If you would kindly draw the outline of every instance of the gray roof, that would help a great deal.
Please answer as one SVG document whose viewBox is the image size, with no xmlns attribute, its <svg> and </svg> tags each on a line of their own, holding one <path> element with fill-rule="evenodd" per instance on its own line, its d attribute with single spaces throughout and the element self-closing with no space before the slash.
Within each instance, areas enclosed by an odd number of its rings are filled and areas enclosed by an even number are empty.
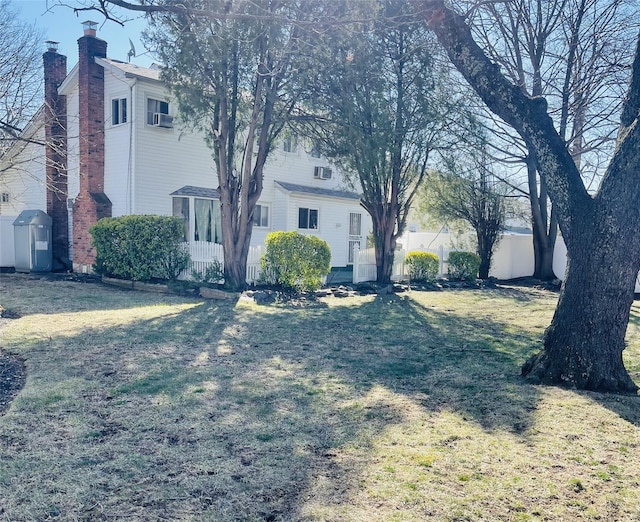
<svg viewBox="0 0 640 522">
<path fill-rule="evenodd" d="M 213 199 L 219 199 L 219 194 L 218 190 L 214 189 L 201 187 L 191 186 L 183 186 L 183 187 L 175 191 L 170 194 L 172 196 L 186 196 L 199 197 Z"/>
<path fill-rule="evenodd" d="M 361 196 L 359 194 L 347 191 L 322 188 L 307 186 L 277 181 L 274 183 L 287 191 L 325 197 L 359 200 Z"/>
<path fill-rule="evenodd" d="M 154 64 L 149 68 L 143 67 L 133 64 L 110 58 L 101 58 L 108 64 L 121 70 L 125 73 L 125 76 L 134 77 L 153 80 L 160 81 L 160 76 L 161 68 Z"/>
</svg>

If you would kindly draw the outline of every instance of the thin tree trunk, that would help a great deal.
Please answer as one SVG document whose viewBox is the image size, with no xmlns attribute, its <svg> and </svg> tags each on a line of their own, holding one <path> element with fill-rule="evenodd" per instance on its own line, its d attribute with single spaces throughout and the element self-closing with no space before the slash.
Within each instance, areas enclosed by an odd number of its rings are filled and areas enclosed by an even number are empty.
<svg viewBox="0 0 640 522">
<path fill-rule="evenodd" d="M 492 254 L 493 245 L 490 244 L 490 242 L 482 230 L 477 230 L 478 254 L 481 260 L 479 268 L 478 277 L 481 279 L 487 279 L 489 276 Z"/>
<path fill-rule="evenodd" d="M 384 208 L 379 208 L 372 216 L 375 253 L 377 282 L 381 284 L 390 284 L 393 271 L 393 267 L 396 243 L 396 239 L 393 233 L 395 226 L 395 221 L 389 225 L 387 216 Z"/>
</svg>

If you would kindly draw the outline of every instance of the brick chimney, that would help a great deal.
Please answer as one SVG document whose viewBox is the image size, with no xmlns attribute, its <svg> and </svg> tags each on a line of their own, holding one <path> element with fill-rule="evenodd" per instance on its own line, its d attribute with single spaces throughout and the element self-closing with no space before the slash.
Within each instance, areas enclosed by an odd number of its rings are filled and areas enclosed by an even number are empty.
<svg viewBox="0 0 640 522">
<path fill-rule="evenodd" d="M 67 76 L 67 57 L 57 53 L 57 42 L 47 41 L 47 50 L 43 55 L 45 116 L 46 194 L 47 212 L 52 219 L 52 240 L 53 270 L 70 269 L 67 199 L 68 195 L 67 182 L 67 138 L 66 97 L 58 94 L 58 88 Z"/>
<path fill-rule="evenodd" d="M 80 189 L 79 194 L 74 203 L 73 222 L 74 270 L 88 271 L 95 260 L 95 250 L 91 245 L 90 227 L 102 218 L 111 216 L 111 202 L 104 192 L 104 168 L 105 156 L 104 119 L 104 68 L 95 63 L 95 58 L 106 58 L 107 43 L 96 37 L 96 22 L 83 22 L 84 34 L 78 41 L 79 54 L 78 71 L 79 103 L 79 167 Z"/>
</svg>

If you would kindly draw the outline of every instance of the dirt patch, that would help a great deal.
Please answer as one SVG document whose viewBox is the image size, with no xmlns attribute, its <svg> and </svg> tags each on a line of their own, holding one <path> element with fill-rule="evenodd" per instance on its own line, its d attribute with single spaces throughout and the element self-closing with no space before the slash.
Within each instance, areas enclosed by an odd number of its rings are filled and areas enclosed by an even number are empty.
<svg viewBox="0 0 640 522">
<path fill-rule="evenodd" d="M 2 415 L 8 408 L 12 401 L 25 384 L 26 376 L 26 370 L 24 362 L 19 356 L 7 352 L 0 348 L 0 415 Z"/>
</svg>

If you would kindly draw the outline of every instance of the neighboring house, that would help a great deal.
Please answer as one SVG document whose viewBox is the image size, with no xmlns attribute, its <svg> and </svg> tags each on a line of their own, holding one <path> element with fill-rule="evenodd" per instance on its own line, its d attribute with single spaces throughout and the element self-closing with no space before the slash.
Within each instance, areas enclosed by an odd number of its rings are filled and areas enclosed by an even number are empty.
<svg viewBox="0 0 640 522">
<path fill-rule="evenodd" d="M 217 179 L 212 153 L 201 135 L 180 129 L 176 124 L 176 107 L 169 97 L 158 68 L 146 68 L 107 58 L 107 43 L 96 37 L 95 24 L 85 23 L 84 35 L 78 40 L 79 62 L 67 75 L 65 57 L 58 54 L 53 41 L 44 55 L 45 79 L 45 106 L 29 130 L 56 147 L 32 145 L 24 147 L 30 161 L 0 173 L 0 214 L 16 216 L 21 210 L 40 208 L 53 217 L 53 251 L 59 266 L 71 261 L 75 271 L 87 271 L 95 260 L 88 228 L 102 217 L 135 214 L 177 215 L 185 218 L 185 237 L 190 241 L 221 242 Z M 352 263 L 353 244 L 363 245 L 371 229 L 371 218 L 359 203 L 359 195 L 347 190 L 340 174 L 326 159 L 320 158 L 309 144 L 287 136 L 268 160 L 264 173 L 264 189 L 254 216 L 252 246 L 263 244 L 268 232 L 280 230 L 314 234 L 328 242 L 332 253 L 331 266 L 342 267 Z M 66 154 L 56 156 L 58 149 L 64 149 Z M 7 241 L 3 234 L 0 245 Z"/>
</svg>

